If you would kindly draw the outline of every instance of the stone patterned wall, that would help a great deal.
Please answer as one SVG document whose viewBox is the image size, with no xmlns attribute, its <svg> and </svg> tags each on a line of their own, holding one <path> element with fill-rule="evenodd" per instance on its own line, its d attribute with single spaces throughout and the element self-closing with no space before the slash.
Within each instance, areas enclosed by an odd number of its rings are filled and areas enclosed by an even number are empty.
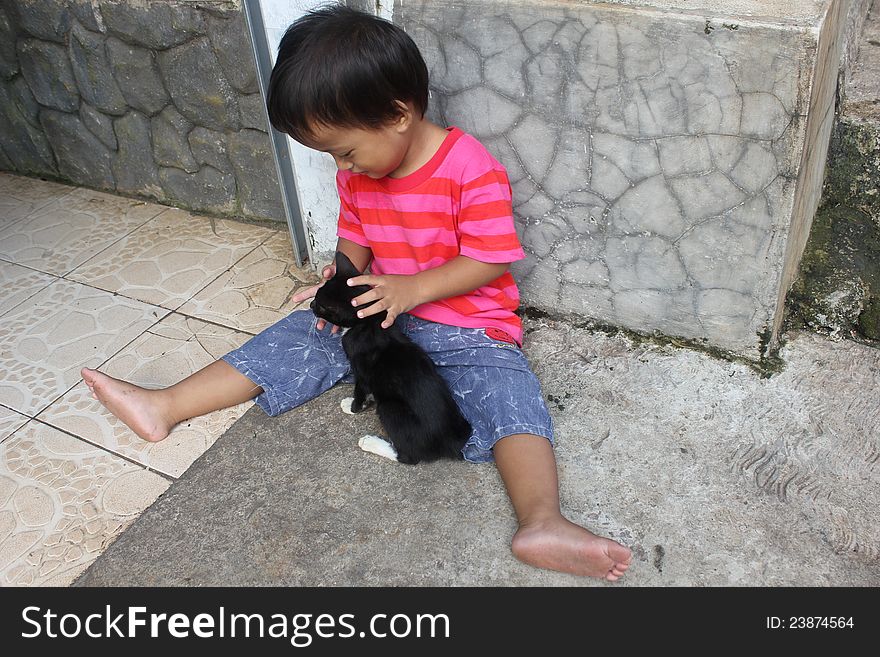
<svg viewBox="0 0 880 657">
<path fill-rule="evenodd" d="M 522 3 L 487 0 L 466 3 L 433 0 L 396 2 L 393 18 L 413 36 L 428 60 L 432 81 L 433 116 L 438 122 L 457 125 L 481 139 L 510 171 L 516 218 L 528 258 L 514 268 L 526 303 L 546 310 L 571 312 L 632 329 L 687 337 L 756 356 L 772 331 L 803 150 L 817 38 L 810 27 L 766 23 L 732 23 L 702 17 L 599 4 L 559 2 Z"/>
<path fill-rule="evenodd" d="M 204 212 L 279 220 L 284 219 L 272 152 L 247 31 L 238 2 L 219 0 L 198 3 L 175 0 L 0 0 L 0 169 L 72 182 L 88 187 L 144 197 Z"/>
</svg>

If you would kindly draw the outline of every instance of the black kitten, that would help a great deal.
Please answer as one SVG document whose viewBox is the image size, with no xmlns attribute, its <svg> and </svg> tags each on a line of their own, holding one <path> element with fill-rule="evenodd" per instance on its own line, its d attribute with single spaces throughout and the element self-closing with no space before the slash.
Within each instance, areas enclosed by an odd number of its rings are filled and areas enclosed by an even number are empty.
<svg viewBox="0 0 880 657">
<path fill-rule="evenodd" d="M 395 325 L 384 330 L 380 325 L 388 313 L 382 312 L 360 320 L 355 313 L 365 305 L 356 308 L 351 305 L 351 300 L 369 290 L 369 285 L 348 287 L 347 280 L 361 274 L 344 254 L 336 252 L 336 274 L 319 289 L 311 305 L 315 315 L 348 330 L 343 334 L 342 342 L 355 376 L 355 390 L 351 410 L 356 413 L 364 410 L 367 396 L 373 394 L 380 420 L 401 463 L 414 464 L 443 457 L 462 458 L 461 450 L 471 434 L 471 426 L 461 413 L 444 380 L 437 371 L 431 358 Z"/>
</svg>

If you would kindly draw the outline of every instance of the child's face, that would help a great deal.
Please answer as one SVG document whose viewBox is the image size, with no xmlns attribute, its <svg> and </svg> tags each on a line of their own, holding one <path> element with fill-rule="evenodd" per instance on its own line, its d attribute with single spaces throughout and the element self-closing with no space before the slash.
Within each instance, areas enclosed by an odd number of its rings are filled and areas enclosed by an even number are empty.
<svg viewBox="0 0 880 657">
<path fill-rule="evenodd" d="M 401 123 L 396 122 L 377 129 L 317 126 L 312 131 L 312 138 L 304 144 L 311 148 L 331 154 L 338 168 L 342 170 L 350 170 L 354 173 L 362 173 L 373 179 L 391 176 L 400 169 L 406 157 L 410 144 L 408 133 Z"/>
</svg>

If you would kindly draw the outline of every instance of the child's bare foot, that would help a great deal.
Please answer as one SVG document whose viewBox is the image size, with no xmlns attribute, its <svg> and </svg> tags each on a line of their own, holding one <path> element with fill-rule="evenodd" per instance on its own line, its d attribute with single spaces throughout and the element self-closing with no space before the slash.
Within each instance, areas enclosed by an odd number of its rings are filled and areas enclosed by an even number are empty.
<svg viewBox="0 0 880 657">
<path fill-rule="evenodd" d="M 158 391 L 149 390 L 121 380 L 116 379 L 93 369 L 83 368 L 81 374 L 93 397 L 102 403 L 110 412 L 124 423 L 142 439 L 152 442 L 158 442 L 166 437 L 175 423 L 170 417 L 165 409 Z"/>
<path fill-rule="evenodd" d="M 511 549 L 518 559 L 533 566 L 579 575 L 603 578 L 609 581 L 615 581 L 623 575 L 630 565 L 632 554 L 630 549 L 612 540 L 598 536 L 560 516 L 544 522 L 521 526 L 514 536 Z"/>
</svg>

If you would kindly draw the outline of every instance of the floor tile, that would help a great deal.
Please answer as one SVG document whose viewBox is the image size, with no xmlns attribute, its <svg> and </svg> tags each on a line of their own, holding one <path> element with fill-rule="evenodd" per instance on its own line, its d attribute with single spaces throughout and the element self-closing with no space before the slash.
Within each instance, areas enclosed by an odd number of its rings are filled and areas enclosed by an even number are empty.
<svg viewBox="0 0 880 657">
<path fill-rule="evenodd" d="M 175 310 L 273 234 L 276 230 L 232 221 L 196 216 L 179 209 L 169 209 L 158 216 L 73 272 L 68 278 L 129 297 Z"/>
<path fill-rule="evenodd" d="M 25 218 L 0 231 L 0 259 L 31 267 L 44 272 L 63 276 L 162 211 L 164 206 L 106 194 L 88 189 L 79 188 L 35 211 Z"/>
<path fill-rule="evenodd" d="M 36 421 L 32 420 L 11 439 L 0 444 L 0 586 L 67 586 L 145 509 L 170 486 L 168 480 L 85 442 Z"/>
<path fill-rule="evenodd" d="M 93 399 L 84 383 L 80 383 L 40 415 L 39 419 L 77 435 L 137 462 L 177 478 L 230 426 L 251 406 L 250 402 L 186 421 L 177 426 L 166 439 L 158 443 L 149 443 L 138 437 Z M 140 337 L 100 369 L 107 374 L 148 388 L 165 387 L 173 384 L 244 343 L 250 336 L 246 334 L 173 313 Z"/>
<path fill-rule="evenodd" d="M 80 370 L 82 366 L 96 367 L 104 362 L 168 312 L 163 309 L 64 280 L 58 280 L 3 316 L 0 322 L 0 370 L 4 373 L 0 381 L 0 403 L 32 417 L 73 386 L 80 378 Z"/>
<path fill-rule="evenodd" d="M 37 179 L 0 172 L 0 231 L 13 223 L 53 201 L 73 192 L 75 187 Z"/>
<path fill-rule="evenodd" d="M 318 278 L 313 271 L 296 267 L 293 257 L 290 238 L 287 232 L 279 232 L 248 255 L 180 308 L 179 312 L 255 334 L 283 318 L 299 307 L 308 307 L 310 300 L 295 305 L 291 298 L 298 289 L 318 283 Z"/>
<path fill-rule="evenodd" d="M 53 276 L 11 263 L 0 261 L 0 315 L 2 315 L 38 292 L 57 279 Z"/>
<path fill-rule="evenodd" d="M 6 439 L 27 422 L 30 418 L 0 405 L 0 442 Z"/>
</svg>

